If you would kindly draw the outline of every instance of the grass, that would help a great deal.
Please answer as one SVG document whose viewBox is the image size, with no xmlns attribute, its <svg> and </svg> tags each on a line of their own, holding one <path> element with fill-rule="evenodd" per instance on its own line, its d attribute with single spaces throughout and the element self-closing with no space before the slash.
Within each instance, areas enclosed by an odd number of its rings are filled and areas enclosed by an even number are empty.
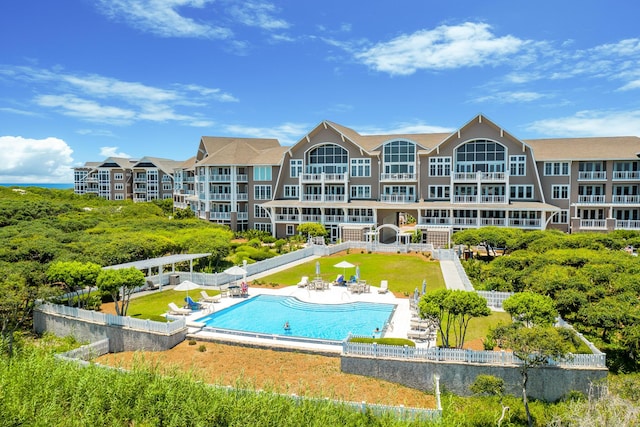
<svg viewBox="0 0 640 427">
<path fill-rule="evenodd" d="M 412 294 L 416 288 L 421 292 L 423 280 L 426 280 L 429 291 L 446 287 L 439 263 L 421 254 L 392 254 L 370 253 L 342 253 L 324 257 L 295 266 L 283 271 L 266 276 L 259 280 L 260 283 L 273 284 L 288 286 L 297 284 L 303 276 L 315 277 L 316 262 L 320 263 L 321 276 L 325 281 L 334 282 L 338 274 L 344 274 L 347 280 L 350 276 L 355 274 L 355 268 L 344 269 L 333 267 L 343 260 L 360 267 L 360 277 L 373 286 L 379 286 L 381 280 L 388 280 L 389 289 L 398 296 Z"/>
<path fill-rule="evenodd" d="M 166 322 L 166 318 L 162 315 L 168 311 L 168 303 L 173 302 L 180 306 L 184 305 L 184 300 L 186 296 L 186 291 L 180 291 L 166 290 L 168 291 L 157 292 L 136 298 L 131 299 L 128 310 L 127 315 L 134 318 L 147 319 L 157 321 Z M 198 289 L 189 293 L 189 294 L 196 302 L 199 298 Z M 207 293 L 211 296 L 218 294 L 220 291 L 207 290 Z"/>
</svg>

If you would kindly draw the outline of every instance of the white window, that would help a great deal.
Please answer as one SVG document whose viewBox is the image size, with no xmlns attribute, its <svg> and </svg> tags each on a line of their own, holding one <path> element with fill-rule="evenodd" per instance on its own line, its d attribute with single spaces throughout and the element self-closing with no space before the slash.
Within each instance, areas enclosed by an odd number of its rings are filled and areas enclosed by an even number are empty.
<svg viewBox="0 0 640 427">
<path fill-rule="evenodd" d="M 253 180 L 256 181 L 271 181 L 272 179 L 272 170 L 271 166 L 254 166 L 253 169 Z"/>
<path fill-rule="evenodd" d="M 526 176 L 526 155 L 515 155 L 510 157 L 510 176 Z"/>
<path fill-rule="evenodd" d="M 433 157 L 429 159 L 429 176 L 450 176 L 451 168 L 451 157 Z"/>
<path fill-rule="evenodd" d="M 163 190 L 166 191 L 172 190 L 172 185 L 169 181 L 169 183 L 163 183 Z"/>
<path fill-rule="evenodd" d="M 371 198 L 371 186 L 369 185 L 354 185 L 350 187 L 351 197 L 351 199 L 367 199 Z"/>
<path fill-rule="evenodd" d="M 254 188 L 254 199 L 257 200 L 270 200 L 271 198 L 271 186 L 269 185 L 255 185 Z"/>
<path fill-rule="evenodd" d="M 511 185 L 510 188 L 510 199 L 533 199 L 533 185 Z"/>
<path fill-rule="evenodd" d="M 351 160 L 351 177 L 371 177 L 371 159 L 367 158 L 355 158 Z"/>
<path fill-rule="evenodd" d="M 123 173 L 115 173 L 114 176 L 114 180 L 123 180 Z"/>
<path fill-rule="evenodd" d="M 293 178 L 297 177 L 302 173 L 303 167 L 303 160 L 301 159 L 291 159 L 290 162 L 290 177 Z"/>
<path fill-rule="evenodd" d="M 164 194 L 163 195 L 163 199 L 172 199 L 173 197 L 174 196 L 170 193 L 166 193 Z"/>
<path fill-rule="evenodd" d="M 564 224 L 568 223 L 568 210 L 561 210 L 559 213 L 553 216 L 551 222 L 555 224 Z"/>
<path fill-rule="evenodd" d="M 284 197 L 287 198 L 292 198 L 297 199 L 299 196 L 299 187 L 296 185 L 285 185 L 284 188 Z"/>
<path fill-rule="evenodd" d="M 268 215 L 266 210 L 260 206 L 258 205 L 254 205 L 254 217 L 257 218 L 268 218 Z"/>
<path fill-rule="evenodd" d="M 272 229 L 271 228 L 271 223 L 254 223 L 254 229 L 271 233 Z"/>
<path fill-rule="evenodd" d="M 567 185 L 552 185 L 552 198 L 555 199 L 568 199 L 569 197 L 569 186 Z"/>
<path fill-rule="evenodd" d="M 287 236 L 291 236 L 295 234 L 295 226 L 291 224 L 287 224 L 286 227 L 286 234 Z"/>
<path fill-rule="evenodd" d="M 569 175 L 569 162 L 544 162 L 544 176 L 565 176 Z"/>
<path fill-rule="evenodd" d="M 450 198 L 450 186 L 446 185 L 431 185 L 433 186 L 429 186 L 429 198 L 432 199 L 444 199 L 446 200 Z"/>
<path fill-rule="evenodd" d="M 114 196 L 114 200 L 124 200 L 125 198 L 124 199 L 124 194 L 122 193 L 115 193 Z"/>
<path fill-rule="evenodd" d="M 115 183 L 114 186 L 114 190 L 119 191 L 125 190 L 124 189 L 124 184 L 122 183 Z"/>
</svg>

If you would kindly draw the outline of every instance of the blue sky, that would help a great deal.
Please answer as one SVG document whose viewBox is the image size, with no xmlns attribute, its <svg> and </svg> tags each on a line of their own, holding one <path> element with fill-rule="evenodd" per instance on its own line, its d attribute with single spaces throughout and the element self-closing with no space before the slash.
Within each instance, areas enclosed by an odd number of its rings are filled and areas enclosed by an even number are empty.
<svg viewBox="0 0 640 427">
<path fill-rule="evenodd" d="M 0 4 L 0 182 L 72 182 L 71 167 L 115 155 L 139 158 L 146 155 L 181 160 L 194 155 L 201 136 L 277 137 L 283 145 L 294 144 L 323 119 L 331 120 L 366 134 L 375 133 L 453 131 L 481 112 L 521 139 L 532 138 L 640 134 L 640 4 L 635 1 L 445 1 L 359 1 L 105 0 L 3 0 Z"/>
</svg>

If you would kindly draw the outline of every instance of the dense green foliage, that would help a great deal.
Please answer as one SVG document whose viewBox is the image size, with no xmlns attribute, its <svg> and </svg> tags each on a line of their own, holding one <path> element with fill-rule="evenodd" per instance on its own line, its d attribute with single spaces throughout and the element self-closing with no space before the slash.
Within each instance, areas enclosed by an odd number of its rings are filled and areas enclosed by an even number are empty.
<svg viewBox="0 0 640 427">
<path fill-rule="evenodd" d="M 416 347 L 415 342 L 411 340 L 402 338 L 379 338 L 357 337 L 353 337 L 348 341 L 356 343 L 373 343 L 387 345 L 401 346 Z"/>
<path fill-rule="evenodd" d="M 470 244 L 487 241 L 498 246 L 504 242 L 505 251 L 509 255 L 492 258 L 486 262 L 472 259 L 464 263 L 466 271 L 476 289 L 513 291 L 517 292 L 528 291 L 548 296 L 554 301 L 559 314 L 598 347 L 607 353 L 607 360 L 610 370 L 631 372 L 640 370 L 640 258 L 629 254 L 624 248 L 640 246 L 640 233 L 628 231 L 616 231 L 608 234 L 586 233 L 568 235 L 554 231 L 532 232 L 510 229 L 483 228 L 476 230 L 462 231 L 454 235 L 455 243 Z"/>
</svg>

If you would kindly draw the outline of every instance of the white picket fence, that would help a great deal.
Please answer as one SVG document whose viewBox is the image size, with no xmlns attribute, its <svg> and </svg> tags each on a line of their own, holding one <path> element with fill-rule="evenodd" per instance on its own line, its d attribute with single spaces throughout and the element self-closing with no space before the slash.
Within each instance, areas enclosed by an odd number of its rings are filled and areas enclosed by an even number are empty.
<svg viewBox="0 0 640 427">
<path fill-rule="evenodd" d="M 424 348 L 364 343 L 345 341 L 343 345 L 343 355 L 370 356 L 370 357 L 417 360 L 473 363 L 497 365 L 521 365 L 522 361 L 510 352 L 502 351 L 478 351 L 462 349 L 438 348 L 440 347 Z M 549 360 L 547 365 L 571 368 L 593 367 L 606 368 L 606 358 L 604 354 L 571 354 L 565 360 L 557 361 Z"/>
<path fill-rule="evenodd" d="M 163 334 L 169 335 L 186 328 L 186 320 L 182 318 L 166 323 L 123 316 L 119 316 L 71 307 L 46 303 L 42 303 L 36 309 L 42 312 L 76 318 L 76 319 L 99 324 L 117 326 L 140 331 Z"/>
</svg>

